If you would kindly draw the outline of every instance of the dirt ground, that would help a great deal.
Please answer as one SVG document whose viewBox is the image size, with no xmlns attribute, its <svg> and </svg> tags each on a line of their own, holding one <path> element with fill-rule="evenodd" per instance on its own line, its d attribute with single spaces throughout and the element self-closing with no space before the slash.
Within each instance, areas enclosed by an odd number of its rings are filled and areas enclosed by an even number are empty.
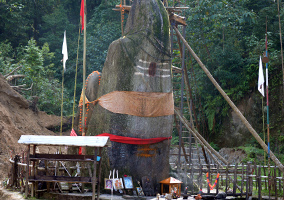
<svg viewBox="0 0 284 200">
<path fill-rule="evenodd" d="M 25 150 L 26 146 L 17 143 L 21 135 L 56 135 L 56 132 L 50 131 L 56 127 L 60 127 L 61 122 L 61 118 L 57 116 L 48 115 L 44 112 L 40 111 L 34 111 L 34 105 L 13 89 L 10 86 L 2 75 L 0 73 L 0 141 L 0 176 L 1 184 L 4 179 L 7 178 L 10 165 L 9 159 L 16 154 L 20 154 Z M 40 152 L 45 153 L 54 149 L 40 148 Z M 66 124 L 68 120 L 64 119 L 64 124 Z"/>
</svg>

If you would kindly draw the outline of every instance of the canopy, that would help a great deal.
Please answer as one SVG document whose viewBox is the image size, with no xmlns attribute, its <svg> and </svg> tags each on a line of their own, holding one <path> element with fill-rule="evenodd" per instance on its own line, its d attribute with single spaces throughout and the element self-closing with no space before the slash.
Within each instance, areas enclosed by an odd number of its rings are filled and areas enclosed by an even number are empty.
<svg viewBox="0 0 284 200">
<path fill-rule="evenodd" d="M 170 177 L 164 180 L 160 181 L 160 183 L 167 184 L 174 184 L 183 183 L 183 182 L 176 179 L 172 177 Z"/>
<path fill-rule="evenodd" d="M 184 183 L 172 177 L 170 177 L 168 178 L 164 180 L 160 181 L 161 185 L 161 192 L 164 196 L 165 192 L 164 194 L 164 186 L 162 185 L 166 184 L 164 185 L 169 185 L 169 191 L 166 192 L 171 193 L 177 192 L 175 193 L 180 196 L 181 192 L 181 183 Z"/>
</svg>

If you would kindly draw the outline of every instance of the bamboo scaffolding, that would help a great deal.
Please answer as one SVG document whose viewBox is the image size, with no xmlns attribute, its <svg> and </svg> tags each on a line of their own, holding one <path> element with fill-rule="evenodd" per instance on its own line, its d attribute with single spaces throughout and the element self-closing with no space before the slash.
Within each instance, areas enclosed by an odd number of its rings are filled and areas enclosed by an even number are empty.
<svg viewBox="0 0 284 200">
<path fill-rule="evenodd" d="M 173 27 L 178 35 L 184 43 L 186 47 L 187 47 L 189 51 L 200 66 L 211 81 L 217 89 L 229 104 L 231 107 L 239 117 L 244 124 L 255 138 L 265 151 L 268 152 L 268 148 L 267 146 L 259 136 L 258 134 L 249 123 L 240 111 L 235 105 L 224 91 L 216 81 L 210 73 L 206 67 L 192 49 L 184 38 L 176 27 Z M 271 158 L 279 168 L 283 173 L 284 171 L 284 167 L 271 150 L 270 151 L 270 156 Z"/>
</svg>

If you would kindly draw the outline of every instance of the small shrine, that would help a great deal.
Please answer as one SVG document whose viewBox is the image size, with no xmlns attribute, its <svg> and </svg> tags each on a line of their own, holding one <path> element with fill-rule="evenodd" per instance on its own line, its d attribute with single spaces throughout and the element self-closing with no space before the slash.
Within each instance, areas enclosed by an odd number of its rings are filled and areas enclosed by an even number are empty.
<svg viewBox="0 0 284 200">
<path fill-rule="evenodd" d="M 161 194 L 163 195 L 167 193 L 170 193 L 171 194 L 175 192 L 179 197 L 181 194 L 181 183 L 183 183 L 183 182 L 176 179 L 172 177 L 170 177 L 164 180 L 160 181 L 161 185 Z"/>
</svg>

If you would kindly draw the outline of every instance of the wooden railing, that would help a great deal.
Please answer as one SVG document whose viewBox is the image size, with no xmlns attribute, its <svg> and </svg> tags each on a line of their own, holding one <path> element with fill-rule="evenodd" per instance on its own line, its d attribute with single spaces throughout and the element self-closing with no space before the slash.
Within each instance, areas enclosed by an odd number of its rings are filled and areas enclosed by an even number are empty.
<svg viewBox="0 0 284 200">
<path fill-rule="evenodd" d="M 284 187 L 284 180 L 283 175 L 281 171 L 278 167 L 274 166 L 265 166 L 253 164 L 249 161 L 247 164 L 235 165 L 228 165 L 223 168 L 219 168 L 218 165 L 213 164 L 209 165 L 205 164 L 199 166 L 187 165 L 187 168 L 182 170 L 186 171 L 187 175 L 192 182 L 192 184 L 202 190 L 204 195 L 216 195 L 220 192 L 225 192 L 229 196 L 241 197 L 248 198 L 253 195 L 259 199 L 263 196 L 272 196 L 276 198 L 280 196 L 281 193 L 283 197 Z M 209 181 L 213 187 L 216 178 L 218 173 L 220 174 L 219 179 L 216 185 L 212 191 L 207 182 L 206 174 L 208 173 Z M 195 189 L 191 188 L 191 194 L 197 193 Z"/>
</svg>

